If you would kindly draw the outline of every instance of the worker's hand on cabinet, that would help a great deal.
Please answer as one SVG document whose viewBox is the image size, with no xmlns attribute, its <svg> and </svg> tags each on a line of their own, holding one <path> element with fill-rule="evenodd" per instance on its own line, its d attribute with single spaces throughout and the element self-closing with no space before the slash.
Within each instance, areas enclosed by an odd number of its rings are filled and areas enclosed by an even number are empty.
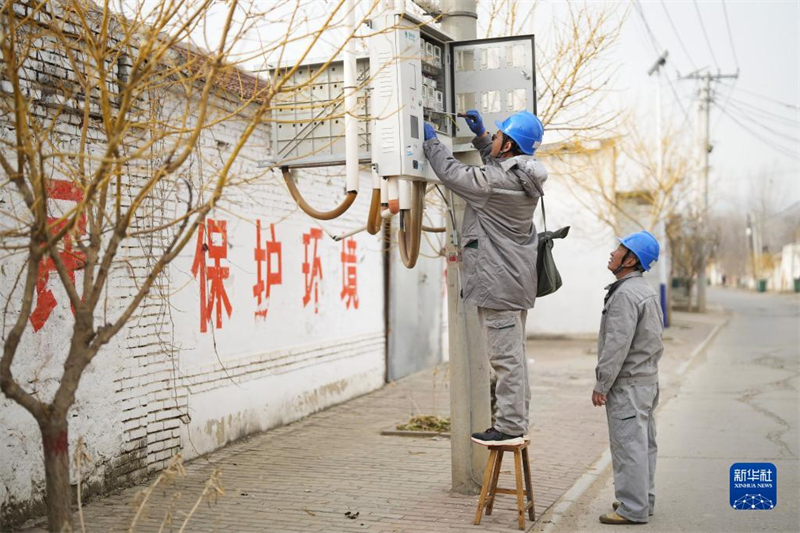
<svg viewBox="0 0 800 533">
<path fill-rule="evenodd" d="M 426 141 L 433 138 L 437 138 L 437 136 L 434 128 L 430 123 L 426 122 L 425 121 L 424 128 L 424 140 Z"/>
</svg>

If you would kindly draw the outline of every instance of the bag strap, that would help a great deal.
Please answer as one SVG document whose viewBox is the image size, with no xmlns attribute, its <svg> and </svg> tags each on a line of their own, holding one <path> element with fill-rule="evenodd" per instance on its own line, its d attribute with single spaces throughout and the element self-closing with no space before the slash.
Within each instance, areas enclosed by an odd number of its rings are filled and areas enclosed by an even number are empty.
<svg viewBox="0 0 800 533">
<path fill-rule="evenodd" d="M 545 233 L 547 231 L 546 224 L 546 213 L 544 199 L 544 193 L 542 188 L 539 184 L 535 178 L 533 180 L 534 185 L 539 193 L 541 202 L 544 229 Z"/>
</svg>

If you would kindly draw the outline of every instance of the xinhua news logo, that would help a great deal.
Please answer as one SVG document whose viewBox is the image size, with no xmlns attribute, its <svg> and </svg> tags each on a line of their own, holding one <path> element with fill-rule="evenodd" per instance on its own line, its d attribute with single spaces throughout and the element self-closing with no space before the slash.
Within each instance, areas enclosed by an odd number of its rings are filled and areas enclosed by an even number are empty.
<svg viewBox="0 0 800 533">
<path fill-rule="evenodd" d="M 773 463 L 735 463 L 730 468 L 730 506 L 736 510 L 771 510 L 777 506 L 777 469 Z"/>
</svg>

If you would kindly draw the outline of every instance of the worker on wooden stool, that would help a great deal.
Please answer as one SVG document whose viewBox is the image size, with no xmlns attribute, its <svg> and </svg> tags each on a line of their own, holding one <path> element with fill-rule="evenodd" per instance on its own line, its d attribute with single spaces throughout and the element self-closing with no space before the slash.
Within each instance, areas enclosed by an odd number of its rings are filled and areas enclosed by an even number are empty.
<svg viewBox="0 0 800 533">
<path fill-rule="evenodd" d="M 654 236 L 645 230 L 620 239 L 620 244 L 612 253 L 607 267 L 618 279 L 607 288 L 598 341 L 598 361 L 596 369 L 596 382 L 592 395 L 592 405 L 606 407 L 610 439 L 616 500 L 612 505 L 614 511 L 600 516 L 600 521 L 605 524 L 628 524 L 647 523 L 653 513 L 655 501 L 654 484 L 657 451 L 654 412 L 659 400 L 658 366 L 663 350 L 663 316 L 657 293 L 643 278 L 643 274 L 659 256 L 660 247 Z"/>
<path fill-rule="evenodd" d="M 462 262 L 463 283 L 461 298 L 478 307 L 478 313 L 484 332 L 490 364 L 496 376 L 496 406 L 494 426 L 472 436 L 472 440 L 485 446 L 521 444 L 528 431 L 530 392 L 525 344 L 525 327 L 527 310 L 533 308 L 537 290 L 536 264 L 538 243 L 537 231 L 532 219 L 547 176 L 544 166 L 532 157 L 543 138 L 543 126 L 536 116 L 524 110 L 496 124 L 500 129 L 493 137 L 487 133 L 480 114 L 472 109 L 463 116 L 474 135 L 473 145 L 481 154 L 484 166 L 472 166 L 459 162 L 446 147 L 438 141 L 433 127 L 426 123 L 424 129 L 424 151 L 432 169 L 447 187 L 466 202 L 461 232 L 463 238 Z"/>
</svg>

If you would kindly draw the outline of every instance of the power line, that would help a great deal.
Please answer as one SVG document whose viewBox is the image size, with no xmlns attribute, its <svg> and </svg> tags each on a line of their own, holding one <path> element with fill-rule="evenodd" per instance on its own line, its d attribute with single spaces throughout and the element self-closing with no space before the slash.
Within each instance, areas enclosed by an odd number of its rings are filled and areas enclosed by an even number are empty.
<svg viewBox="0 0 800 533">
<path fill-rule="evenodd" d="M 756 133 L 750 128 L 741 122 L 735 117 L 723 109 L 719 109 L 725 114 L 734 122 L 751 135 L 763 143 L 784 155 L 797 159 L 800 159 L 800 154 L 791 151 L 784 147 L 780 146 L 775 143 L 765 139 Z"/>
<path fill-rule="evenodd" d="M 687 47 L 686 47 L 668 10 L 665 1 L 661 0 L 661 4 L 666 15 L 683 51 L 690 63 L 692 64 L 693 70 L 697 70 L 697 67 L 688 51 Z"/>
<path fill-rule="evenodd" d="M 716 58 L 705 27 L 702 16 L 700 12 L 699 7 L 697 0 L 694 0 L 694 5 L 700 24 L 701 28 L 714 63 L 718 71 L 719 69 L 719 64 Z"/>
<path fill-rule="evenodd" d="M 729 85 L 728 91 L 725 102 L 722 107 L 726 109 L 729 104 L 732 97 L 735 86 L 738 81 L 738 76 L 730 87 Z M 716 130 L 719 125 L 723 115 L 717 115 L 716 119 L 712 128 L 712 132 L 716 133 Z"/>
<path fill-rule="evenodd" d="M 730 25 L 725 0 L 722 0 L 722 5 L 728 34 L 732 52 L 736 67 L 736 71 L 738 75 L 740 69 Z M 725 103 L 723 108 L 727 108 L 739 79 L 737 75 L 734 79 L 729 89 Z M 715 131 L 720 122 L 721 115 L 718 116 L 713 128 Z"/>
<path fill-rule="evenodd" d="M 647 33 L 649 34 L 650 40 L 656 54 L 659 55 L 664 51 L 654 34 L 644 14 L 643 9 L 639 0 L 634 0 L 634 6 L 643 22 L 645 26 Z"/>
<path fill-rule="evenodd" d="M 794 137 L 782 132 L 775 130 L 768 126 L 767 126 L 749 114 L 747 110 L 734 104 L 732 107 L 741 114 L 746 115 L 750 119 L 752 123 L 758 126 L 776 136 L 782 138 L 791 142 L 795 144 L 800 145 L 800 138 Z"/>
<path fill-rule="evenodd" d="M 800 110 L 800 106 L 783 102 L 767 96 L 762 95 L 758 93 L 738 87 L 736 89 L 743 92 L 772 102 L 779 105 L 795 110 Z"/>
<path fill-rule="evenodd" d="M 661 55 L 663 51 L 644 14 L 643 9 L 639 0 L 633 0 L 633 4 L 643 23 L 650 38 L 650 41 L 657 55 Z M 676 101 L 684 114 L 686 121 L 690 120 L 688 112 L 680 99 L 672 81 L 666 73 L 665 76 L 669 84 Z"/>
<path fill-rule="evenodd" d="M 725 0 L 722 0 L 722 4 L 726 25 L 730 41 L 730 43 L 737 71 L 739 70 L 739 64 L 730 25 Z"/>
<path fill-rule="evenodd" d="M 732 101 L 736 104 L 743 106 L 748 110 L 760 113 L 770 120 L 789 126 L 800 127 L 800 118 L 791 118 L 773 113 L 760 107 L 756 106 L 751 103 L 732 97 L 728 99 Z"/>
<path fill-rule="evenodd" d="M 669 84 L 676 101 L 681 109 L 683 113 L 685 118 L 685 122 L 690 121 L 690 117 L 688 112 L 680 98 L 674 85 L 672 80 L 665 73 L 665 78 Z"/>
</svg>

